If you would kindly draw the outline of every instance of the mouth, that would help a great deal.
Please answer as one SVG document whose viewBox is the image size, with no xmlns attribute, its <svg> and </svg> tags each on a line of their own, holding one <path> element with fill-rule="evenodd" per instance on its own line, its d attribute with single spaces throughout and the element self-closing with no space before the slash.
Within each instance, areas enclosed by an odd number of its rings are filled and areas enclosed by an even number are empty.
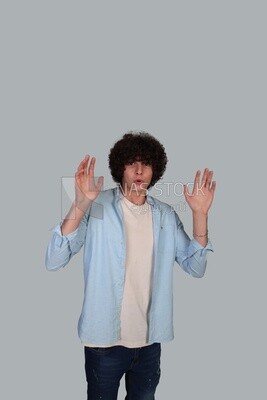
<svg viewBox="0 0 267 400">
<path fill-rule="evenodd" d="M 144 181 L 140 179 L 136 179 L 134 182 L 135 184 L 140 186 L 140 185 L 144 183 Z"/>
</svg>

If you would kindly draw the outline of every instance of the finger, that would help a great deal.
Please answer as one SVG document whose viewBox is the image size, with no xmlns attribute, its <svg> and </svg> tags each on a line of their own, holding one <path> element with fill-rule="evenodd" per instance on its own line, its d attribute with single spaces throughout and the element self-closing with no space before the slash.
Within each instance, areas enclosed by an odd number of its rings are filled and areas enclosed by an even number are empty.
<svg viewBox="0 0 267 400">
<path fill-rule="evenodd" d="M 97 190 L 99 190 L 100 191 L 103 185 L 104 179 L 104 177 L 102 176 L 98 178 L 97 183 Z"/>
<path fill-rule="evenodd" d="M 207 179 L 209 173 L 209 169 L 207 168 L 205 168 L 203 174 L 201 182 L 201 188 L 204 184 L 205 187 Z"/>
<path fill-rule="evenodd" d="M 97 158 L 93 157 L 92 158 L 89 165 L 88 174 L 92 176 L 94 176 L 94 170 L 96 159 Z"/>
<path fill-rule="evenodd" d="M 86 172 L 87 170 L 88 160 L 89 162 L 90 157 L 91 156 L 87 155 L 85 157 L 80 163 L 77 170 L 79 172 Z"/>
<path fill-rule="evenodd" d="M 197 188 L 199 185 L 199 183 L 201 172 L 200 170 L 197 170 L 194 181 L 193 192 L 194 193 L 197 189 Z"/>
<path fill-rule="evenodd" d="M 75 174 L 75 178 L 76 180 L 79 179 L 80 175 L 81 175 L 81 171 L 77 171 Z"/>
<path fill-rule="evenodd" d="M 206 184 L 205 182 L 205 187 L 210 188 L 210 187 L 212 180 L 213 175 L 213 171 L 209 171 L 209 173 L 207 177 Z"/>
<path fill-rule="evenodd" d="M 188 193 L 188 188 L 186 184 L 184 184 L 183 187 L 183 191 L 185 198 L 187 197 Z"/>
<path fill-rule="evenodd" d="M 189 189 L 188 184 L 184 184 L 183 186 L 184 190 L 184 192 L 183 192 L 186 199 L 189 197 L 191 197 L 193 193 L 191 194 L 189 191 Z"/>
<path fill-rule="evenodd" d="M 78 167 L 78 169 L 79 169 L 84 166 L 84 164 L 88 159 L 89 161 L 90 156 L 87 154 L 84 158 L 84 160 L 83 158 Z"/>
<path fill-rule="evenodd" d="M 216 187 L 216 181 L 213 181 L 211 186 L 210 190 L 212 193 L 213 194 L 214 194 Z"/>
<path fill-rule="evenodd" d="M 75 175 L 75 183 L 79 185 L 80 185 L 83 179 L 84 175 L 83 171 L 79 171 L 81 172 L 76 172 Z"/>
<path fill-rule="evenodd" d="M 82 181 L 81 177 L 84 176 L 80 173 L 82 172 L 76 172 L 75 175 L 75 187 L 80 189 L 81 181 Z"/>
</svg>

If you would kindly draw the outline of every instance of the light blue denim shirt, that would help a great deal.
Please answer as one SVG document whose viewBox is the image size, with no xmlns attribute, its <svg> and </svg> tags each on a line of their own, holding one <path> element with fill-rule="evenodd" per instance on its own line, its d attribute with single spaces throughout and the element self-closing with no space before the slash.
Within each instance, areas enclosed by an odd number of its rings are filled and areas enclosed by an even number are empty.
<svg viewBox="0 0 267 400">
<path fill-rule="evenodd" d="M 54 228 L 46 253 L 46 266 L 47 270 L 55 271 L 67 265 L 71 258 L 75 254 L 84 246 L 84 299 L 81 313 L 78 324 L 78 334 L 82 342 L 88 342 L 98 345 L 109 345 L 120 339 L 120 316 L 123 294 L 125 273 L 126 245 L 123 217 L 120 200 L 122 195 L 120 189 L 116 187 L 101 192 L 89 210 L 84 216 L 78 228 L 73 232 L 63 237 L 60 223 Z M 149 195 L 146 200 L 151 206 L 153 222 L 154 241 L 153 254 L 153 272 L 151 301 L 148 316 L 148 334 L 147 343 L 164 342 L 172 340 L 174 336 L 173 329 L 173 268 L 175 260 L 183 270 L 195 277 L 203 277 L 206 267 L 208 250 L 212 250 L 210 240 L 204 249 L 197 241 L 188 237 L 177 214 L 171 206 Z"/>
</svg>

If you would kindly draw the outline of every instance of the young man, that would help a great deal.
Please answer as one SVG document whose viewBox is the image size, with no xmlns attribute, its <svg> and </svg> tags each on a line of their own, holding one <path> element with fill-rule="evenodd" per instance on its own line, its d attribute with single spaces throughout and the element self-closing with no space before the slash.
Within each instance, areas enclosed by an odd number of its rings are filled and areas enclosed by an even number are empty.
<svg viewBox="0 0 267 400">
<path fill-rule="evenodd" d="M 160 365 L 161 343 L 173 339 L 172 291 L 173 267 L 175 261 L 188 273 L 195 277 L 202 277 L 205 271 L 208 251 L 212 249 L 208 237 L 207 221 L 209 209 L 212 203 L 216 184 L 212 179 L 213 173 L 206 168 L 201 178 L 199 170 L 196 174 L 192 193 L 190 195 L 184 185 L 184 195 L 193 213 L 193 240 L 188 237 L 178 216 L 171 206 L 149 195 L 148 191 L 163 175 L 167 162 L 165 150 L 161 143 L 147 132 L 128 132 L 110 150 L 109 165 L 113 179 L 118 184 L 115 188 L 101 191 L 104 177 L 99 177 L 96 183 L 94 176 L 95 158 L 90 159 L 89 154 L 82 160 L 75 175 L 75 200 L 66 218 L 54 229 L 46 254 L 46 266 L 48 270 L 56 270 L 66 265 L 74 254 L 84 246 L 84 301 L 78 325 L 79 336 L 84 346 L 88 400 L 116 400 L 120 381 L 124 373 L 127 395 L 126 400 L 153 400 L 160 377 Z"/>
</svg>

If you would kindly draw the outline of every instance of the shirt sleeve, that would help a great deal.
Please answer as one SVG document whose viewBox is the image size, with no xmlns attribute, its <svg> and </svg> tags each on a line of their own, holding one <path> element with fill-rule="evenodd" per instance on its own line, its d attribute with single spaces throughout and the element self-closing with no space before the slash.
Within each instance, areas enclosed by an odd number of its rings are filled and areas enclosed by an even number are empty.
<svg viewBox="0 0 267 400">
<path fill-rule="evenodd" d="M 54 271 L 59 269 L 67 265 L 71 258 L 80 250 L 83 245 L 85 240 L 89 215 L 85 214 L 82 219 L 77 229 L 66 236 L 62 235 L 61 228 L 62 222 L 55 227 L 52 231 L 51 237 L 46 251 L 45 262 L 46 269 L 50 271 Z"/>
<path fill-rule="evenodd" d="M 214 251 L 210 239 L 205 247 L 201 246 L 195 239 L 190 239 L 185 231 L 182 223 L 176 214 L 177 232 L 177 236 L 176 255 L 175 259 L 178 264 L 182 267 L 182 269 L 194 277 L 200 278 L 204 276 L 206 268 L 207 262 L 207 258 L 209 251 Z"/>
</svg>

